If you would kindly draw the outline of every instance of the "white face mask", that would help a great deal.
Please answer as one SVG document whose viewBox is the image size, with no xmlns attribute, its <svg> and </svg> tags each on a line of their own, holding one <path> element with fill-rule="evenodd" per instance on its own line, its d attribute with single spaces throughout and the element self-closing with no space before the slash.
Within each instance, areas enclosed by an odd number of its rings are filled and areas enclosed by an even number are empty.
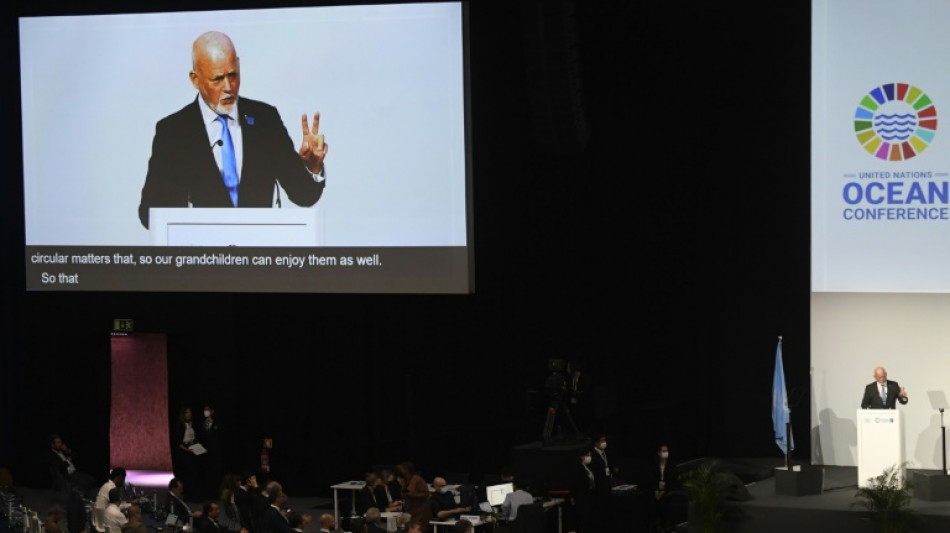
<svg viewBox="0 0 950 533">
<path fill-rule="evenodd" d="M 660 456 L 662 459 L 667 459 L 669 455 L 669 452 L 662 452 L 661 451 Z"/>
<path fill-rule="evenodd" d="M 211 411 L 209 410 L 205 410 L 204 409 L 203 414 L 205 418 L 209 418 L 211 415 Z"/>
<path fill-rule="evenodd" d="M 585 465 L 589 465 L 591 462 L 591 457 L 589 456 L 585 456 L 583 460 L 583 464 Z"/>
</svg>

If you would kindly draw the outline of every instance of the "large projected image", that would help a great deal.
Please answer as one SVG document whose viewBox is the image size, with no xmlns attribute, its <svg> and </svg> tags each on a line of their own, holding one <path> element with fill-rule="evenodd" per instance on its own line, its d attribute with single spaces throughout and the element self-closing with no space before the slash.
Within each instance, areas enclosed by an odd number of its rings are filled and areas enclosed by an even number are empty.
<svg viewBox="0 0 950 533">
<path fill-rule="evenodd" d="M 813 291 L 896 292 L 950 292 L 950 171 L 950 135 L 940 118 L 950 111 L 950 69 L 945 51 L 950 49 L 950 35 L 943 29 L 950 18 L 950 6 L 940 2 L 928 2 L 927 16 L 921 16 L 920 3 L 841 1 L 816 1 L 813 6 L 812 175 L 812 287 Z"/>
<path fill-rule="evenodd" d="M 908 404 L 896 406 L 903 413 L 905 458 L 909 467 L 930 469 L 942 467 L 941 408 L 948 409 L 946 376 L 950 374 L 950 175 L 950 139 L 943 120 L 950 107 L 950 63 L 945 52 L 950 49 L 950 36 L 944 30 L 950 22 L 950 4 L 941 1 L 813 0 L 812 40 L 812 273 L 811 316 L 812 463 L 855 466 L 858 460 L 857 417 L 865 387 L 872 382 L 875 367 L 881 366 L 907 390 Z"/>
<path fill-rule="evenodd" d="M 470 293 L 471 215 L 469 204 L 466 83 L 463 3 L 433 3 L 202 12 L 29 17 L 19 19 L 27 288 L 33 290 L 132 290 Z"/>
</svg>

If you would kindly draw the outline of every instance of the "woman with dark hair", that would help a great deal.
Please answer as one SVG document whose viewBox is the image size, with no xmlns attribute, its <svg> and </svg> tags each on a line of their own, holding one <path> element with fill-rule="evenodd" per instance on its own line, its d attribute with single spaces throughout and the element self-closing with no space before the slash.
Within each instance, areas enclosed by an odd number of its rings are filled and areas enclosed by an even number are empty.
<svg viewBox="0 0 950 533">
<path fill-rule="evenodd" d="M 247 532 L 247 525 L 242 522 L 241 514 L 235 502 L 235 492 L 241 490 L 240 485 L 240 477 L 235 474 L 228 474 L 223 477 L 220 488 L 220 497 L 219 501 L 220 513 L 217 520 L 221 528 L 226 531 L 235 533 L 243 531 Z"/>
<path fill-rule="evenodd" d="M 402 488 L 401 492 L 404 503 L 404 511 L 410 514 L 413 520 L 420 523 L 424 532 L 429 531 L 429 522 L 431 518 L 430 494 L 427 482 L 415 470 L 414 464 L 408 460 L 397 466 L 398 477 Z"/>
<path fill-rule="evenodd" d="M 201 492 L 201 487 L 197 464 L 197 456 L 191 447 L 198 443 L 196 431 L 193 425 L 192 412 L 189 406 L 181 407 L 178 418 L 173 426 L 172 437 L 172 449 L 173 469 L 175 477 L 183 483 L 185 492 L 185 498 L 192 501 L 201 500 L 198 496 Z"/>
</svg>

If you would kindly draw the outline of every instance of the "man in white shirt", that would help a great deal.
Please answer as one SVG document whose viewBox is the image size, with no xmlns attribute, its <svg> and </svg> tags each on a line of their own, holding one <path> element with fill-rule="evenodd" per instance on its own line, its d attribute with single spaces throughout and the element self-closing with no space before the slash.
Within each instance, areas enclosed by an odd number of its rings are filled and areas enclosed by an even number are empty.
<svg viewBox="0 0 950 533">
<path fill-rule="evenodd" d="M 509 521 L 514 521 L 517 517 L 518 508 L 522 505 L 529 505 L 535 502 L 532 495 L 523 489 L 520 485 L 516 478 L 511 481 L 515 490 L 505 496 L 505 500 L 502 504 L 502 516 Z"/>
<path fill-rule="evenodd" d="M 129 521 L 119 508 L 121 496 L 121 492 L 119 488 L 114 488 L 109 491 L 108 496 L 109 502 L 105 509 L 104 525 L 108 528 L 106 533 L 121 533 L 122 527 Z"/>
<path fill-rule="evenodd" d="M 121 499 L 121 489 L 125 484 L 126 472 L 124 468 L 120 467 L 116 467 L 110 472 L 109 479 L 99 490 L 95 502 L 95 507 L 99 509 L 105 509 L 110 502 L 109 498 L 110 490 L 118 488 L 120 491 L 120 501 Z"/>
</svg>

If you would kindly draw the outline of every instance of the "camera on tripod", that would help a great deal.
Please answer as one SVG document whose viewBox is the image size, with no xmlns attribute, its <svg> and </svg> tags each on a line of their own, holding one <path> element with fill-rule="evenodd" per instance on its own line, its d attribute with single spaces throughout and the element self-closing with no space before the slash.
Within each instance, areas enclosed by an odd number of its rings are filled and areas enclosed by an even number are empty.
<svg viewBox="0 0 950 533">
<path fill-rule="evenodd" d="M 544 386 L 545 395 L 549 401 L 561 401 L 567 391 L 567 375 L 566 371 L 567 365 L 566 361 L 562 359 L 549 359 L 547 363 L 548 373 L 545 379 Z"/>
</svg>

